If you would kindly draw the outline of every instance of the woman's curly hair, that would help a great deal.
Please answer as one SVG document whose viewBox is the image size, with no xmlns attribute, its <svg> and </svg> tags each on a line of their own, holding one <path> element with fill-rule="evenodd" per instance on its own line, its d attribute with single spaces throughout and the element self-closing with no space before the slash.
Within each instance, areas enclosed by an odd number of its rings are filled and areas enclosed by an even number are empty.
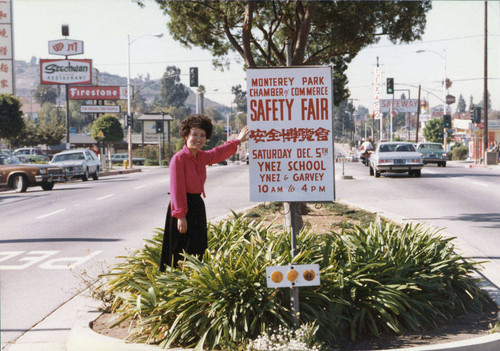
<svg viewBox="0 0 500 351">
<path fill-rule="evenodd" d="M 207 116 L 199 114 L 191 114 L 185 119 L 181 122 L 180 129 L 180 133 L 182 138 L 186 138 L 189 134 L 191 129 L 195 127 L 204 130 L 206 133 L 206 138 L 208 139 L 211 137 L 213 128 L 211 120 Z"/>
</svg>

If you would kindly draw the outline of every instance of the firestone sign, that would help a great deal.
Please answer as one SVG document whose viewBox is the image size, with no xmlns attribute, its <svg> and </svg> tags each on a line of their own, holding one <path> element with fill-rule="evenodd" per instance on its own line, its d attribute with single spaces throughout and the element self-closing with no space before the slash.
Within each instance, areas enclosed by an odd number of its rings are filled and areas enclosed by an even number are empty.
<svg viewBox="0 0 500 351">
<path fill-rule="evenodd" d="M 68 98 L 72 100 L 122 100 L 127 99 L 127 86 L 75 86 L 69 88 Z"/>
<path fill-rule="evenodd" d="M 247 69 L 247 89 L 248 125 L 251 132 L 249 145 L 250 167 L 250 201 L 332 201 L 334 197 L 334 177 L 332 115 L 332 74 L 331 67 L 325 66 L 269 68 Z"/>
<path fill-rule="evenodd" d="M 92 59 L 82 59 L 78 60 L 74 59 L 70 60 L 48 59 L 40 59 L 41 84 L 92 84 Z"/>
</svg>

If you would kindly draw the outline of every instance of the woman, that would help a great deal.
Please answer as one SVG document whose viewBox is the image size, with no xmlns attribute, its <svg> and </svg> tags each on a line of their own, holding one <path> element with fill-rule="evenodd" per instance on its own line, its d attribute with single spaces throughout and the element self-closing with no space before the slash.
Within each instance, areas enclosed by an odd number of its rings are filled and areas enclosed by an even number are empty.
<svg viewBox="0 0 500 351">
<path fill-rule="evenodd" d="M 247 127 L 242 129 L 237 139 L 231 140 L 222 145 L 209 150 L 201 150 L 212 133 L 212 124 L 210 119 L 203 115 L 195 114 L 187 117 L 181 124 L 180 133 L 185 143 L 183 149 L 174 155 L 170 163 L 170 202 L 167 213 L 160 264 L 160 270 L 164 271 L 166 265 L 175 267 L 182 258 L 181 253 L 185 252 L 189 254 L 202 256 L 207 248 L 207 224 L 205 206 L 201 195 L 205 196 L 204 191 L 204 185 L 206 178 L 206 171 L 205 166 L 223 161 L 235 153 L 238 146 L 248 140 L 249 131 Z"/>
</svg>

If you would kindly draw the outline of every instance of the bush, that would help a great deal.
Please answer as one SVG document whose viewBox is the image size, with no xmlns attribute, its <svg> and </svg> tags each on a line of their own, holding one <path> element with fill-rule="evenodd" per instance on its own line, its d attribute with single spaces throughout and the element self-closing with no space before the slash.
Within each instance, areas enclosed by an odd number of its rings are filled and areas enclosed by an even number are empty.
<svg viewBox="0 0 500 351">
<path fill-rule="evenodd" d="M 158 160 L 146 159 L 145 164 L 143 165 L 148 166 L 158 166 L 159 164 Z"/>
<path fill-rule="evenodd" d="M 462 144 L 456 144 L 451 150 L 452 155 L 452 160 L 464 160 L 467 158 L 468 154 L 468 148 Z"/>
<path fill-rule="evenodd" d="M 167 268 L 166 272 L 159 272 L 158 268 L 163 232 L 158 229 L 153 238 L 141 249 L 124 258 L 124 262 L 116 265 L 109 274 L 109 291 L 114 300 L 113 311 L 120 317 L 117 323 L 127 319 L 135 319 L 140 326 L 129 335 L 132 340 L 157 344 L 165 348 L 171 346 L 237 349 L 270 330 L 289 328 L 293 325 L 289 309 L 289 289 L 267 289 L 265 270 L 267 266 L 276 265 L 316 263 L 321 267 L 321 286 L 300 288 L 300 322 L 317 326 L 316 339 L 334 347 L 367 335 L 378 335 L 385 332 L 402 333 L 409 330 L 416 331 L 435 326 L 469 310 L 477 310 L 489 300 L 469 276 L 477 263 L 468 261 L 453 252 L 452 238 L 446 239 L 419 225 L 406 225 L 402 227 L 374 222 L 367 228 L 357 227 L 319 236 L 308 231 L 300 231 L 297 240 L 298 255 L 291 258 L 289 234 L 281 228 L 263 224 L 235 214 L 231 220 L 210 226 L 208 250 L 201 261 L 187 254 L 181 269 Z"/>
</svg>

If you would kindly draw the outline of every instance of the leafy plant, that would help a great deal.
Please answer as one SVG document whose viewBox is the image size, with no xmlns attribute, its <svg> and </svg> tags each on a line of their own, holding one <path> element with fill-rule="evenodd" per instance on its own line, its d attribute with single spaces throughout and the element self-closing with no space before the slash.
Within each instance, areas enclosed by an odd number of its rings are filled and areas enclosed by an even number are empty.
<svg viewBox="0 0 500 351">
<path fill-rule="evenodd" d="M 290 313 L 288 289 L 267 289 L 265 267 L 273 265 L 316 263 L 321 267 L 321 286 L 300 288 L 300 318 L 302 322 L 317 325 L 316 340 L 335 346 L 369 335 L 415 331 L 433 327 L 467 311 L 480 309 L 482 305 L 489 302 L 487 295 L 479 289 L 469 275 L 476 264 L 454 253 L 451 239 L 418 225 L 397 226 L 376 221 L 365 227 L 345 228 L 338 233 L 318 235 L 306 230 L 301 231 L 297 238 L 298 254 L 291 258 L 289 233 L 276 225 L 254 220 L 234 213 L 231 220 L 210 225 L 208 249 L 202 259 L 187 254 L 180 269 L 169 268 L 163 273 L 158 270 L 163 232 L 158 229 L 152 239 L 147 241 L 145 247 L 134 252 L 113 268 L 108 277 L 109 292 L 113 297 L 112 310 L 118 315 L 117 324 L 128 319 L 135 319 L 140 326 L 129 335 L 132 340 L 158 344 L 165 348 L 174 345 L 215 349 L 238 349 L 263 333 L 293 326 Z"/>
</svg>

